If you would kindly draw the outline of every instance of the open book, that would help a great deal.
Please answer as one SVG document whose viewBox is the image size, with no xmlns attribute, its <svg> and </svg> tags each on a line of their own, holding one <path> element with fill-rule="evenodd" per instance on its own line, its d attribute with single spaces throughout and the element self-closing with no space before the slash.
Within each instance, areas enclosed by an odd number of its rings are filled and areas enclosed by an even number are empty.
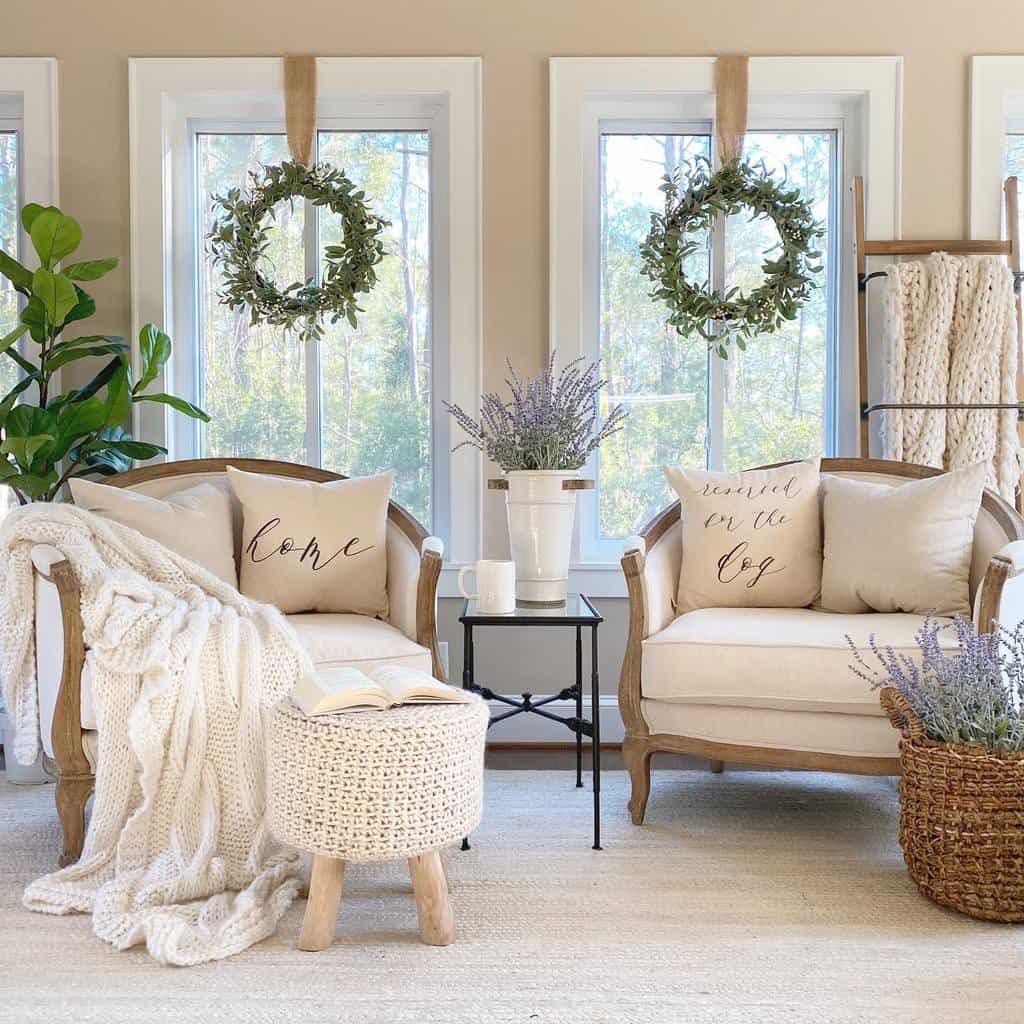
<svg viewBox="0 0 1024 1024">
<path fill-rule="evenodd" d="M 292 690 L 291 699 L 308 717 L 341 711 L 377 709 L 383 710 L 405 704 L 418 703 L 463 703 L 472 699 L 467 692 L 440 682 L 422 670 L 401 666 L 380 665 L 367 671 L 345 666 L 320 668 L 313 674 L 305 674 Z"/>
</svg>

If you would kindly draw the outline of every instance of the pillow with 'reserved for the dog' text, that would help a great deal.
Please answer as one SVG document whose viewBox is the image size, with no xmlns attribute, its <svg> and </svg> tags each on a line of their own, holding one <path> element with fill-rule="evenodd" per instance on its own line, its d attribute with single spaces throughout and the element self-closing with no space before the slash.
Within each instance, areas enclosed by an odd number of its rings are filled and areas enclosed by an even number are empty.
<svg viewBox="0 0 1024 1024">
<path fill-rule="evenodd" d="M 247 597 L 274 605 L 286 614 L 310 611 L 348 613 L 386 617 L 388 612 L 386 538 L 388 503 L 395 472 L 323 483 L 251 473 L 228 466 L 228 480 L 243 509 L 243 527 L 239 573 L 240 591 Z"/>
<path fill-rule="evenodd" d="M 820 460 L 816 458 L 773 468 L 732 473 L 665 467 L 666 478 L 681 500 L 682 554 L 676 605 L 677 614 L 705 607 L 801 607 L 809 605 L 817 598 L 821 582 L 822 556 L 819 496 Z"/>
</svg>

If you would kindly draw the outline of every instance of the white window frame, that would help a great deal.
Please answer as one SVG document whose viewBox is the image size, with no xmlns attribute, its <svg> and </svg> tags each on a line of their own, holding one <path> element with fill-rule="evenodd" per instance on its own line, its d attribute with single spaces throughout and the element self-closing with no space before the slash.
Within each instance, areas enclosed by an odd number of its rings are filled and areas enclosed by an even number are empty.
<svg viewBox="0 0 1024 1024">
<path fill-rule="evenodd" d="M 598 201 L 598 142 L 602 124 L 627 120 L 711 124 L 714 107 L 714 58 L 553 58 L 550 63 L 550 343 L 562 363 L 578 356 L 594 357 L 597 337 Z M 897 57 L 818 58 L 814 57 L 750 58 L 749 126 L 754 129 L 795 123 L 826 126 L 839 131 L 843 230 L 838 250 L 840 334 L 836 341 L 836 452 L 856 452 L 859 427 L 852 232 L 851 177 L 861 173 L 867 184 L 867 229 L 872 238 L 899 237 L 900 128 L 902 59 Z M 616 560 L 581 562 L 578 527 L 573 569 L 578 585 L 599 596 L 622 596 L 626 592 Z M 596 520 L 596 492 L 582 492 L 579 524 Z"/>
<path fill-rule="evenodd" d="M 55 58 L 39 57 L 2 57 L 0 61 L 0 130 L 15 130 L 18 135 L 18 209 L 30 202 L 46 205 L 59 205 L 58 150 L 58 66 Z M 32 267 L 32 247 L 27 232 L 20 230 L 17 258 Z M 60 370 L 54 376 L 54 387 L 60 389 Z M 26 341 L 24 337 L 18 344 L 19 349 L 25 350 Z"/>
<path fill-rule="evenodd" d="M 1003 211 L 1003 187 L 1005 160 L 1005 136 L 1008 131 L 1024 130 L 1024 56 L 974 56 L 971 65 L 969 183 L 969 236 L 977 239 L 1002 237 L 1005 230 Z"/>
<path fill-rule="evenodd" d="M 195 394 L 196 308 L 192 141 L 196 128 L 231 125 L 240 130 L 280 130 L 284 123 L 283 74 L 281 58 L 132 59 L 129 65 L 133 359 L 138 357 L 134 341 L 143 322 L 162 323 L 176 344 L 166 378 L 154 384 L 182 394 Z M 432 217 L 431 261 L 436 284 L 432 297 L 432 391 L 435 404 L 446 398 L 474 414 L 479 406 L 482 369 L 481 206 L 481 61 L 476 58 L 318 58 L 318 128 L 376 126 L 385 119 L 396 126 L 429 126 L 431 134 Z M 451 457 L 447 420 L 432 411 L 435 532 L 447 537 L 449 560 L 457 566 L 478 559 L 481 550 L 482 458 L 466 449 Z M 136 436 L 168 446 L 170 459 L 188 457 L 196 450 L 194 428 L 151 402 L 134 406 Z M 312 415 L 319 416 L 318 392 L 311 390 Z"/>
</svg>

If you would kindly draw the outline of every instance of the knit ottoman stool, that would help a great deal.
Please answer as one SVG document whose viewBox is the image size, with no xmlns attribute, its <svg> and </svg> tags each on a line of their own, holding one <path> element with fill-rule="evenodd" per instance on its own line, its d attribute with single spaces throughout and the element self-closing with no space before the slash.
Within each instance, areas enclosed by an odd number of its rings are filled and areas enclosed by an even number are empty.
<svg viewBox="0 0 1024 1024">
<path fill-rule="evenodd" d="M 410 705 L 386 711 L 363 711 L 308 717 L 288 701 L 276 707 L 272 724 L 269 817 L 271 831 L 280 840 L 314 855 L 309 897 L 298 945 L 302 950 L 323 950 L 332 944 L 341 894 L 345 862 L 407 858 L 417 903 L 421 939 L 431 945 L 447 945 L 454 940 L 454 924 L 439 850 L 475 830 L 482 815 L 483 756 L 489 712 L 482 700 L 475 699 L 466 704 Z"/>
</svg>

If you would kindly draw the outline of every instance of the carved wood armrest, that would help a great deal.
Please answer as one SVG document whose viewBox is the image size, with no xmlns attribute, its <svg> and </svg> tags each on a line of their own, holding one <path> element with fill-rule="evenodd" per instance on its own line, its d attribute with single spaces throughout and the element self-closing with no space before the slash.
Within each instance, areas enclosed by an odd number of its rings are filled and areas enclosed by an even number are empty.
<svg viewBox="0 0 1024 1024">
<path fill-rule="evenodd" d="M 420 569 L 417 588 L 416 613 L 416 642 L 431 651 L 432 671 L 435 678 L 443 682 L 447 682 L 447 677 L 441 660 L 437 632 L 436 609 L 437 591 L 443 560 L 443 543 L 436 538 L 429 537 L 424 540 L 421 554 Z"/>
<path fill-rule="evenodd" d="M 63 639 L 63 653 L 61 679 L 55 705 L 51 736 L 54 758 L 62 778 L 92 777 L 93 770 L 85 754 L 82 741 L 81 710 L 81 680 L 85 657 L 85 650 L 80 604 L 80 586 L 69 561 L 63 560 L 50 565 L 48 573 L 35 567 L 36 573 L 53 584 L 57 590 L 61 612 Z"/>
<path fill-rule="evenodd" d="M 641 549 L 629 549 L 627 544 L 627 552 L 620 561 L 626 582 L 629 606 L 629 615 L 626 646 L 620 676 L 618 696 L 619 705 L 627 737 L 645 736 L 650 733 L 641 711 L 641 664 L 642 642 L 646 634 L 646 624 L 648 619 L 643 574 L 644 576 L 645 557 Z"/>
<path fill-rule="evenodd" d="M 1024 606 L 1020 592 L 1024 584 L 1024 541 L 1015 541 L 1007 544 L 991 557 L 982 581 L 978 598 L 977 627 L 979 632 L 986 633 L 992 631 L 996 622 L 1012 630 L 1020 618 L 1024 617 Z"/>
</svg>

